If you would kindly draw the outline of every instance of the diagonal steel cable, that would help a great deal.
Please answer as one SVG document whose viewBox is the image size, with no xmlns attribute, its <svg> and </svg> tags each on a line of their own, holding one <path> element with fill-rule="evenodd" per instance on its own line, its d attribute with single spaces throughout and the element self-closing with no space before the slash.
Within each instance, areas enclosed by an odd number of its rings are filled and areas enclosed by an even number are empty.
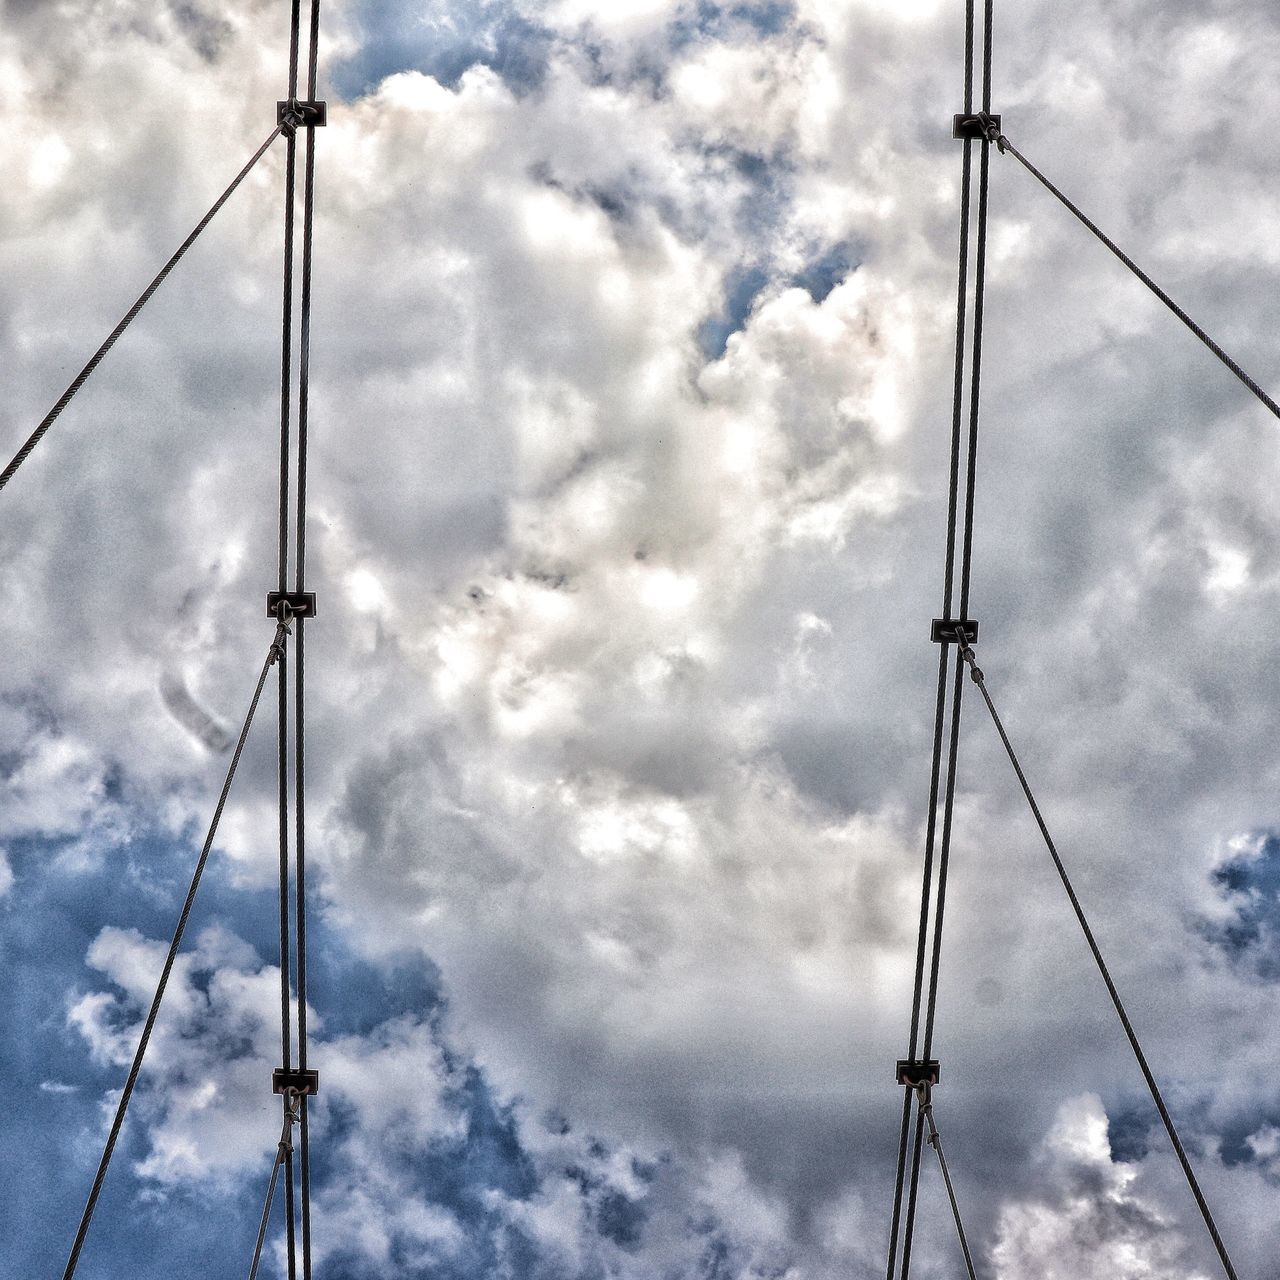
<svg viewBox="0 0 1280 1280">
<path fill-rule="evenodd" d="M 24 443 L 0 475 L 0 490 L 6 485 L 102 360 L 199 236 L 280 134 L 284 126 L 278 125 L 245 165 L 138 298 Z"/>
<path fill-rule="evenodd" d="M 986 685 L 984 673 L 977 664 L 974 649 L 963 639 L 959 640 L 961 660 L 969 666 L 972 679 L 981 693 L 1066 893 L 1169 1137 L 1229 1280 L 1238 1280 L 1207 1201 L 1204 1196 L 1151 1069 L 1073 886 Z"/>
<path fill-rule="evenodd" d="M 1249 390 L 1275 417 L 1280 418 L 1280 406 L 1189 314 L 1075 204 L 1019 151 L 987 115 L 983 122 L 988 140 L 996 145 L 1001 152 L 1010 154 L 1067 209 L 1169 309 Z"/>
<path fill-rule="evenodd" d="M 64 1280 L 70 1280 L 75 1272 L 107 1171 L 143 1062 L 165 992 L 225 805 L 263 689 L 269 669 L 282 653 L 288 628 L 282 620 L 277 626 L 274 638 L 260 672 L 189 887 L 166 957 L 161 974 L 118 1105 L 64 1273 Z"/>
<path fill-rule="evenodd" d="M 933 1106 L 930 1086 L 925 1082 L 916 1088 L 919 1102 L 919 1112 L 928 1126 L 928 1143 L 935 1150 L 943 1177 L 968 1274 L 970 1280 L 976 1280 L 975 1270 L 958 1203 L 943 1150 L 940 1135 L 933 1116 Z"/>
<path fill-rule="evenodd" d="M 298 1120 L 299 1094 L 286 1094 L 284 1102 L 284 1119 L 266 1195 L 254 1252 L 247 1280 L 256 1280 L 280 1168 L 284 1166 L 287 1172 L 292 1166 L 292 1144 L 291 1137 L 292 1125 Z"/>
</svg>

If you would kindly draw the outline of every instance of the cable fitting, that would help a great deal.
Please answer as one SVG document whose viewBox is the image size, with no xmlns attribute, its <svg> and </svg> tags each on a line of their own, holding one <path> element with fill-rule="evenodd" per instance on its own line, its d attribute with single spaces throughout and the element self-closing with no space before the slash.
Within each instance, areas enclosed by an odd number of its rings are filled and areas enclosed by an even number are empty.
<svg viewBox="0 0 1280 1280">
<path fill-rule="evenodd" d="M 922 1086 L 933 1086 L 939 1084 L 940 1074 L 940 1065 L 938 1060 L 898 1060 L 896 1065 L 897 1069 L 897 1083 L 916 1090 Z"/>
<path fill-rule="evenodd" d="M 303 1070 L 278 1068 L 273 1071 L 272 1080 L 273 1092 L 277 1094 L 296 1094 L 300 1096 L 316 1096 L 319 1090 L 319 1074 L 317 1070 Z"/>
<path fill-rule="evenodd" d="M 953 116 L 953 138 L 983 141 L 998 141 L 997 137 L 992 135 L 990 131 L 993 127 L 998 136 L 1001 116 L 980 112 L 972 114 L 957 114 Z"/>
<path fill-rule="evenodd" d="M 273 619 L 287 621 L 291 618 L 314 618 L 317 612 L 316 595 L 312 592 L 284 592 L 274 591 L 267 594 L 266 603 L 266 617 Z M 281 619 L 280 607 L 283 602 L 287 607 L 287 617 Z"/>
<path fill-rule="evenodd" d="M 299 127 L 305 128 L 324 127 L 327 123 L 327 105 L 326 101 L 310 100 L 299 100 L 295 98 L 277 102 L 277 121 L 283 133 L 288 137 L 294 137 Z"/>
<path fill-rule="evenodd" d="M 1000 129 L 1000 116 L 984 112 L 978 112 L 976 118 L 985 140 L 996 145 L 998 149 L 1002 154 L 1006 151 L 1008 144 Z"/>
<path fill-rule="evenodd" d="M 972 619 L 960 620 L 945 618 L 934 618 L 931 627 L 931 640 L 935 643 L 946 644 L 960 642 L 967 645 L 976 643 L 978 638 L 978 621 Z"/>
</svg>

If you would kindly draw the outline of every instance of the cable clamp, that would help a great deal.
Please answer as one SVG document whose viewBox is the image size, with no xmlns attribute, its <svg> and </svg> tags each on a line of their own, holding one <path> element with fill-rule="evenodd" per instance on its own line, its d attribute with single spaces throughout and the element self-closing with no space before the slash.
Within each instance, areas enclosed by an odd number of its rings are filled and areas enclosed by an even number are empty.
<svg viewBox="0 0 1280 1280">
<path fill-rule="evenodd" d="M 287 1094 L 295 1093 L 300 1096 L 313 1096 L 319 1093 L 319 1074 L 317 1070 L 305 1070 L 277 1068 L 273 1070 L 272 1080 L 273 1092 L 277 1094 Z"/>
<path fill-rule="evenodd" d="M 975 644 L 978 639 L 978 621 L 973 619 L 958 620 L 947 618 L 934 618 L 931 627 L 931 640 L 935 643 L 947 644 L 960 642 L 964 645 Z"/>
<path fill-rule="evenodd" d="M 316 595 L 312 592 L 284 592 L 274 591 L 268 593 L 266 599 L 266 617 L 273 619 L 280 619 L 280 607 L 282 603 L 287 605 L 289 617 L 304 618 L 314 618 L 317 612 Z"/>
<path fill-rule="evenodd" d="M 970 114 L 957 114 L 953 116 L 953 138 L 983 141 L 997 141 L 995 137 L 991 136 L 990 130 L 992 126 L 998 135 L 1001 116 L 982 112 Z"/>
<path fill-rule="evenodd" d="M 897 1083 L 918 1091 L 922 1085 L 935 1087 L 940 1081 L 940 1065 L 938 1060 L 909 1060 L 897 1060 Z"/>
<path fill-rule="evenodd" d="M 990 143 L 994 143 L 1002 154 L 1006 151 L 1008 144 L 1000 129 L 1000 116 L 991 114 L 984 111 L 977 113 L 976 117 L 983 136 Z"/>
<path fill-rule="evenodd" d="M 324 127 L 327 123 L 327 102 L 317 100 L 301 100 L 293 98 L 277 102 L 277 121 L 283 133 L 288 137 L 295 136 L 297 129 L 303 127 L 307 128 Z"/>
</svg>

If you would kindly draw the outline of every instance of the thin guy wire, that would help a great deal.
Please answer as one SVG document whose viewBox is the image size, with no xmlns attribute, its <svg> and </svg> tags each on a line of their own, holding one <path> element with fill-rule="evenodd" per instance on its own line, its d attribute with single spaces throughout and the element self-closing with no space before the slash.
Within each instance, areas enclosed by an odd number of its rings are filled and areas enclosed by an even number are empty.
<svg viewBox="0 0 1280 1280">
<path fill-rule="evenodd" d="M 303 247 L 299 368 L 297 522 L 295 574 L 298 592 L 305 591 L 306 484 L 309 410 L 310 319 L 312 294 L 315 128 L 307 131 L 305 162 L 303 210 Z M 307 1069 L 307 1035 L 306 1016 L 307 992 L 305 883 L 304 728 L 304 627 L 300 620 L 296 637 L 295 702 L 295 736 L 296 900 L 299 1066 Z M 303 1279 L 311 1280 L 311 1234 L 308 1100 L 301 1098 L 300 1151 Z M 320 0 L 311 0 L 308 60 L 308 97 L 314 102 L 317 91 Z"/>
<path fill-rule="evenodd" d="M 300 24 L 300 8 L 301 0 L 292 0 L 291 9 L 289 62 L 289 98 L 297 98 L 299 58 Z"/>
<path fill-rule="evenodd" d="M 938 989 L 953 813 L 963 686 L 963 664 L 956 662 L 951 718 L 947 776 L 943 808 L 943 827 L 939 856 L 938 881 L 932 942 L 932 954 L 923 1051 L 923 1058 L 931 1059 Z"/>
<path fill-rule="evenodd" d="M 241 170 L 138 298 L 21 447 L 0 476 L 0 490 L 6 485 L 99 364 L 195 241 L 279 135 L 283 127 L 278 125 Z"/>
<path fill-rule="evenodd" d="M 285 656 L 282 652 L 279 664 L 278 715 L 279 873 L 280 877 L 279 904 L 281 997 L 281 1046 L 282 1066 L 286 1072 L 291 1068 L 290 1002 L 291 982 L 289 913 L 287 723 L 288 693 Z M 292 1157 L 286 1169 L 286 1244 L 289 1280 L 294 1280 L 296 1273 L 296 1233 Z"/>
<path fill-rule="evenodd" d="M 255 1280 L 265 1239 L 273 1197 L 281 1165 L 285 1164 L 287 1181 L 292 1167 L 291 1126 L 298 1116 L 289 1104 L 289 1095 L 285 1095 L 284 1104 L 284 1118 L 281 1135 L 277 1147 L 252 1261 L 248 1280 Z"/>
<path fill-rule="evenodd" d="M 927 1123 L 929 1131 L 928 1143 L 935 1149 L 943 1177 L 970 1280 L 977 1280 L 973 1262 L 954 1189 L 945 1158 L 939 1133 L 933 1115 L 933 1106 L 927 1086 L 920 1090 L 920 1110 Z"/>
<path fill-rule="evenodd" d="M 896 1166 L 894 1199 L 892 1211 L 887 1274 L 888 1280 L 893 1280 L 897 1258 L 897 1248 L 900 1225 L 902 1193 L 904 1186 L 907 1146 L 909 1134 L 910 1112 L 910 1093 L 904 1089 L 903 1098 L 903 1113 L 901 1121 L 898 1151 Z"/>
<path fill-rule="evenodd" d="M 1186 1177 L 1223 1266 L 1230 1280 L 1237 1280 L 1236 1273 L 1225 1248 L 1208 1204 L 1203 1194 L 1146 1058 L 1072 884 L 987 688 L 983 672 L 977 665 L 973 649 L 967 644 L 961 643 L 961 657 L 970 667 L 973 680 L 980 690 L 1081 928 Z"/>
<path fill-rule="evenodd" d="M 169 979 L 231 786 L 266 679 L 268 670 L 281 652 L 287 628 L 280 622 L 263 665 L 201 850 L 133 1060 L 69 1257 L 63 1279 L 68 1280 L 74 1275 L 106 1174 L 143 1061 Z"/>
<path fill-rule="evenodd" d="M 281 1165 L 279 1153 L 274 1161 L 267 1191 L 249 1274 L 249 1280 L 256 1280 L 259 1265 L 269 1219 L 270 1211 Z"/>
<path fill-rule="evenodd" d="M 960 619 L 968 619 L 971 572 L 976 475 L 983 326 L 988 199 L 989 143 L 983 143 L 980 160 L 977 240 L 975 254 L 974 314 L 971 365 L 971 395 L 970 400 L 964 528 L 962 549 Z"/>
<path fill-rule="evenodd" d="M 914 1060 L 918 1043 L 920 1015 L 923 996 L 923 985 L 936 833 L 937 804 L 939 789 L 944 726 L 946 683 L 949 664 L 949 646 L 943 644 L 940 648 L 929 800 L 926 830 L 925 852 L 909 1047 L 909 1057 Z M 896 1172 L 891 1222 L 887 1280 L 894 1280 L 904 1181 L 904 1157 L 910 1113 L 909 1094 L 905 1094 L 908 1103 L 904 1108 L 899 1141 L 899 1157 Z"/>
<path fill-rule="evenodd" d="M 300 1070 L 307 1070 L 307 970 L 305 844 L 304 761 L 304 620 L 299 618 L 295 640 L 295 829 L 295 914 L 297 945 L 298 1023 L 298 1057 Z M 300 1153 L 303 1272 L 304 1280 L 310 1280 L 310 1196 L 309 1133 L 307 1121 L 307 1103 L 304 1095 L 301 1114 Z"/>
<path fill-rule="evenodd" d="M 1280 419 L 1280 406 L 1216 341 L 1143 270 L 1112 240 L 1051 182 L 992 124 L 988 129 L 989 135 L 1002 152 L 1009 152 L 1153 293 L 1253 394 L 1275 416 Z"/>
<path fill-rule="evenodd" d="M 314 185 L 314 129 L 307 130 L 304 171 L 302 274 L 299 347 L 298 446 L 297 523 L 295 558 L 295 591 L 305 590 L 305 562 L 307 458 L 309 411 L 310 320 L 312 291 L 312 264 Z"/>
<path fill-rule="evenodd" d="M 291 403 L 292 355 L 293 256 L 296 171 L 296 130 L 287 137 L 284 225 L 284 245 L 280 411 L 280 427 L 281 439 L 277 589 L 281 592 L 287 591 L 289 490 L 289 428 Z"/>
<path fill-rule="evenodd" d="M 943 618 L 952 617 L 959 470 L 962 427 L 965 338 L 966 334 L 971 180 L 971 140 L 966 138 L 963 145 L 961 210 L 955 344 L 950 472 L 944 578 Z"/>
<path fill-rule="evenodd" d="M 971 141 L 966 138 L 963 151 L 957 280 L 956 328 L 949 487 L 944 574 L 943 617 L 950 617 L 953 593 L 963 389 L 971 183 Z M 937 804 L 943 736 L 946 677 L 949 658 L 948 645 L 941 645 L 938 687 L 935 702 L 935 722 L 926 841 L 910 1035 L 909 1057 L 915 1059 L 918 1039 L 933 868 Z M 905 1094 L 900 1130 L 892 1207 L 886 1280 L 894 1280 L 901 1219 L 910 1110 L 910 1094 Z M 967 0 L 964 71 L 964 112 L 972 111 L 974 27 L 974 0 Z M 918 1140 L 913 1165 L 918 1166 Z"/>
<path fill-rule="evenodd" d="M 908 1280 L 909 1275 L 914 1233 L 915 1210 L 917 1203 L 921 1148 L 923 1131 L 920 1117 L 917 1113 L 915 1127 L 907 1211 L 905 1224 L 901 1275 L 903 1280 Z"/>
</svg>

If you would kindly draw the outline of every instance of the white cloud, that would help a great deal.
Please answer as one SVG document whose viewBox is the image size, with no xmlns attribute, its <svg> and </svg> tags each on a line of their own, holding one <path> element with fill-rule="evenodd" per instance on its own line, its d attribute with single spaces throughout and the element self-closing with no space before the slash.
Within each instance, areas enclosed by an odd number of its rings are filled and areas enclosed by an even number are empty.
<svg viewBox="0 0 1280 1280">
<path fill-rule="evenodd" d="M 780 1267 L 779 1237 L 812 1274 L 876 1254 L 897 1101 L 888 1070 L 904 1045 L 927 756 L 952 336 L 959 18 L 873 5 L 802 5 L 803 24 L 769 35 L 732 20 L 672 51 L 662 35 L 678 5 L 529 7 L 553 29 L 545 78 L 531 88 L 475 66 L 452 89 L 410 70 L 333 112 L 320 146 L 311 551 L 322 616 L 308 630 L 311 865 L 333 922 L 373 958 L 413 945 L 440 964 L 456 1042 L 532 1115 L 552 1106 L 622 1150 L 679 1153 L 667 1192 L 748 1207 L 734 1225 L 743 1266 Z M 1273 598 L 1279 581 L 1273 425 L 1005 159 L 996 156 L 975 591 L 986 669 L 1147 1042 L 1206 1145 L 1242 1113 L 1275 1049 L 1272 992 L 1216 954 L 1197 922 L 1227 912 L 1208 875 L 1228 839 L 1275 824 Z M 157 693 L 173 669 L 224 723 L 237 722 L 271 635 L 259 602 L 273 575 L 279 155 L 257 172 L 4 493 L 0 572 L 8 632 L 0 717 L 7 795 L 2 834 L 74 841 L 69 860 L 115 856 L 137 824 L 203 828 L 222 773 Z M 0 38 L 4 170 L 40 179 L 0 216 L 11 393 L 5 431 L 18 440 L 269 125 L 283 67 L 278 6 L 200 7 L 200 31 L 178 30 L 179 10 L 123 3 L 74 22 L 42 6 Z M 1270 377 L 1272 13 L 1244 4 L 1230 32 L 1176 9 L 1024 6 L 998 16 L 997 91 L 1007 130 L 1268 381 Z M 1088 1107 L 1054 1131 L 1040 1200 L 1016 1190 L 1060 1098 L 1110 1089 L 1132 1069 L 978 707 L 967 711 L 941 1020 L 954 1151 L 982 1239 L 1044 1275 L 1035 1240 L 1101 1237 L 1119 1276 L 1157 1265 L 1106 1236 L 1118 1207 L 1142 1223 L 1182 1221 L 1182 1208 L 1104 1156 Z M 244 1019 L 249 1045 L 215 1084 L 155 1095 L 144 1174 L 160 1186 L 196 1176 L 247 1177 L 271 1145 L 271 967 L 206 942 L 176 972 L 168 1053 L 195 1081 L 219 1046 L 198 1019 Z M 420 1139 L 455 1133 L 433 1037 L 413 1020 L 325 1046 L 338 1079 L 368 1072 L 396 1093 L 417 1062 L 432 1083 L 406 1125 Z M 246 753 L 212 873 L 264 884 L 272 874 L 274 745 L 269 704 Z M 439 1207 L 359 1199 L 353 1173 L 328 1203 L 376 1259 L 402 1238 L 431 1258 L 455 1256 L 464 1229 Z M 574 1190 L 550 1182 L 533 1203 L 503 1209 L 570 1262 L 583 1257 L 593 1219 Z M 139 1002 L 159 945 L 118 928 L 100 934 L 89 961 Z M 121 1062 L 131 1026 L 118 999 L 91 990 L 72 1011 L 98 1061 Z M 1229 1224 L 1265 1260 L 1249 1224 L 1271 1200 L 1258 1175 L 1210 1161 L 1211 1193 L 1249 1207 Z M 748 268 L 764 279 L 721 357 L 704 355 L 697 334 Z M 794 281 L 836 244 L 862 266 L 818 301 Z M 989 1165 L 974 1155 L 1005 1092 L 1019 1100 Z M 663 1248 L 689 1268 L 692 1246 L 671 1224 Z M 1055 1066 L 1052 1087 L 1027 1062 L 1029 1044 Z"/>
</svg>

